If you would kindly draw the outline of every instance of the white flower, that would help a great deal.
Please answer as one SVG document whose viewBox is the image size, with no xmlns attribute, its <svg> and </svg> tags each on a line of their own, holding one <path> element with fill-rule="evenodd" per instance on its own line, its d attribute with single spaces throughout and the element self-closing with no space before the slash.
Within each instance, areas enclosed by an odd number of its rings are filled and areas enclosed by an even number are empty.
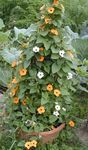
<svg viewBox="0 0 88 150">
<path fill-rule="evenodd" d="M 37 75 L 38 78 L 40 79 L 44 77 L 44 73 L 42 72 L 38 72 Z"/>
<path fill-rule="evenodd" d="M 62 110 L 65 111 L 66 111 L 66 108 L 62 107 Z"/>
<path fill-rule="evenodd" d="M 60 52 L 59 50 L 59 55 L 62 57 L 64 57 L 65 52 L 66 51 L 62 50 Z"/>
<path fill-rule="evenodd" d="M 55 108 L 58 112 L 61 108 L 60 105 L 56 105 Z"/>
<path fill-rule="evenodd" d="M 38 51 L 39 53 L 39 47 L 35 46 L 33 49 L 33 52 L 37 53 Z"/>
<path fill-rule="evenodd" d="M 68 80 L 73 78 L 73 74 L 72 73 L 68 73 L 67 80 L 68 78 Z"/>
<path fill-rule="evenodd" d="M 57 117 L 58 115 L 59 117 L 59 112 L 58 111 L 54 111 L 53 114 L 54 115 Z"/>
</svg>

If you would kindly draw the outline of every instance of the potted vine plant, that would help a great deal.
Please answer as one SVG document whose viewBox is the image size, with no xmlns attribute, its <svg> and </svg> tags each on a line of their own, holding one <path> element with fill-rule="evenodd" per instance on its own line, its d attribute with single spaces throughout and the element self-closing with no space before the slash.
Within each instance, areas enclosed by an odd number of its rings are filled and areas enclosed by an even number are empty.
<svg viewBox="0 0 88 150">
<path fill-rule="evenodd" d="M 20 35 L 17 40 L 12 40 L 2 52 L 2 56 L 8 63 L 11 68 L 12 77 L 8 84 L 8 89 L 5 94 L 7 98 L 6 100 L 9 123 L 16 129 L 17 138 L 24 139 L 25 141 L 25 148 L 30 149 L 33 147 L 36 148 L 39 140 L 43 140 L 44 144 L 55 138 L 59 131 L 65 127 L 65 122 L 69 123 L 70 126 L 74 127 L 74 122 L 70 118 L 70 113 L 72 109 L 71 100 L 72 102 L 72 95 L 75 90 L 76 81 L 75 76 L 74 69 L 75 53 L 68 41 L 69 41 L 68 37 L 66 36 L 66 32 L 64 28 L 63 17 L 64 19 L 64 6 L 62 5 L 60 0 L 55 0 L 43 6 L 40 9 L 40 17 L 38 23 L 36 23 L 36 30 L 30 36 L 26 35 Z M 5 55 L 7 50 L 15 55 L 9 58 Z M 37 138 L 34 137 L 39 137 Z"/>
</svg>

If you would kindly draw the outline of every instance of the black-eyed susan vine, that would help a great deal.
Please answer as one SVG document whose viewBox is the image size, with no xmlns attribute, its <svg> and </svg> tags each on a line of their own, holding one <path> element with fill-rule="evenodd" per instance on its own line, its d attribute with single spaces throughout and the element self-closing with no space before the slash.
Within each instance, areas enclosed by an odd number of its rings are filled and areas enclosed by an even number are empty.
<svg viewBox="0 0 88 150">
<path fill-rule="evenodd" d="M 7 110 L 9 113 L 9 120 L 13 127 L 20 128 L 24 131 L 28 132 L 37 131 L 45 131 L 46 129 L 51 130 L 53 125 L 54 126 L 57 122 L 61 123 L 66 122 L 73 127 L 75 123 L 71 119 L 70 113 L 72 109 L 71 103 L 73 94 L 76 90 L 76 83 L 77 85 L 76 76 L 74 63 L 76 60 L 76 55 L 74 50 L 69 44 L 67 36 L 66 38 L 66 33 L 63 20 L 64 18 L 64 13 L 65 9 L 60 0 L 53 0 L 52 3 L 48 3 L 44 5 L 40 8 L 40 16 L 39 20 L 36 24 L 37 30 L 30 35 L 32 36 L 22 36 L 17 39 L 13 44 L 9 43 L 10 47 L 14 47 L 17 51 L 21 51 L 19 58 L 16 54 L 9 64 L 12 69 L 12 78 L 8 84 L 8 89 L 6 93 L 8 97 L 7 102 Z M 24 145 L 28 150 L 32 147 L 36 148 L 38 141 L 29 139 Z"/>
</svg>

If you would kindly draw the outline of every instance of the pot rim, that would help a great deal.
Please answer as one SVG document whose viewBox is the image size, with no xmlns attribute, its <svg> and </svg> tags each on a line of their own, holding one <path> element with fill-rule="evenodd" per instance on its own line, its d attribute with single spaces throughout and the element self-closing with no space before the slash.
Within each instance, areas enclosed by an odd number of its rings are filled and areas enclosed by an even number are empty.
<svg viewBox="0 0 88 150">
<path fill-rule="evenodd" d="M 66 124 L 64 123 L 61 124 L 61 125 L 49 131 L 41 132 L 30 132 L 30 136 L 32 134 L 34 136 L 38 136 L 36 135 L 43 136 L 52 135 L 53 134 L 60 131 L 64 128 L 65 128 Z"/>
</svg>

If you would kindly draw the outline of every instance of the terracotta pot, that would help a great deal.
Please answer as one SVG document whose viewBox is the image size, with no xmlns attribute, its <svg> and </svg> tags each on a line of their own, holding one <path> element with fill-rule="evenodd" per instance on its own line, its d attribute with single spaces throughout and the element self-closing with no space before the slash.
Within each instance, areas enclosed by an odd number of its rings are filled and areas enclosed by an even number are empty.
<svg viewBox="0 0 88 150">
<path fill-rule="evenodd" d="M 41 137 L 42 144 L 43 143 L 49 143 L 53 141 L 58 135 L 60 131 L 64 128 L 65 128 L 65 123 L 62 124 L 58 127 L 51 130 L 52 131 L 42 132 L 35 132 L 29 133 L 25 132 L 20 129 L 17 133 L 17 137 L 21 139 L 27 140 L 32 136 L 36 136 Z"/>
</svg>

